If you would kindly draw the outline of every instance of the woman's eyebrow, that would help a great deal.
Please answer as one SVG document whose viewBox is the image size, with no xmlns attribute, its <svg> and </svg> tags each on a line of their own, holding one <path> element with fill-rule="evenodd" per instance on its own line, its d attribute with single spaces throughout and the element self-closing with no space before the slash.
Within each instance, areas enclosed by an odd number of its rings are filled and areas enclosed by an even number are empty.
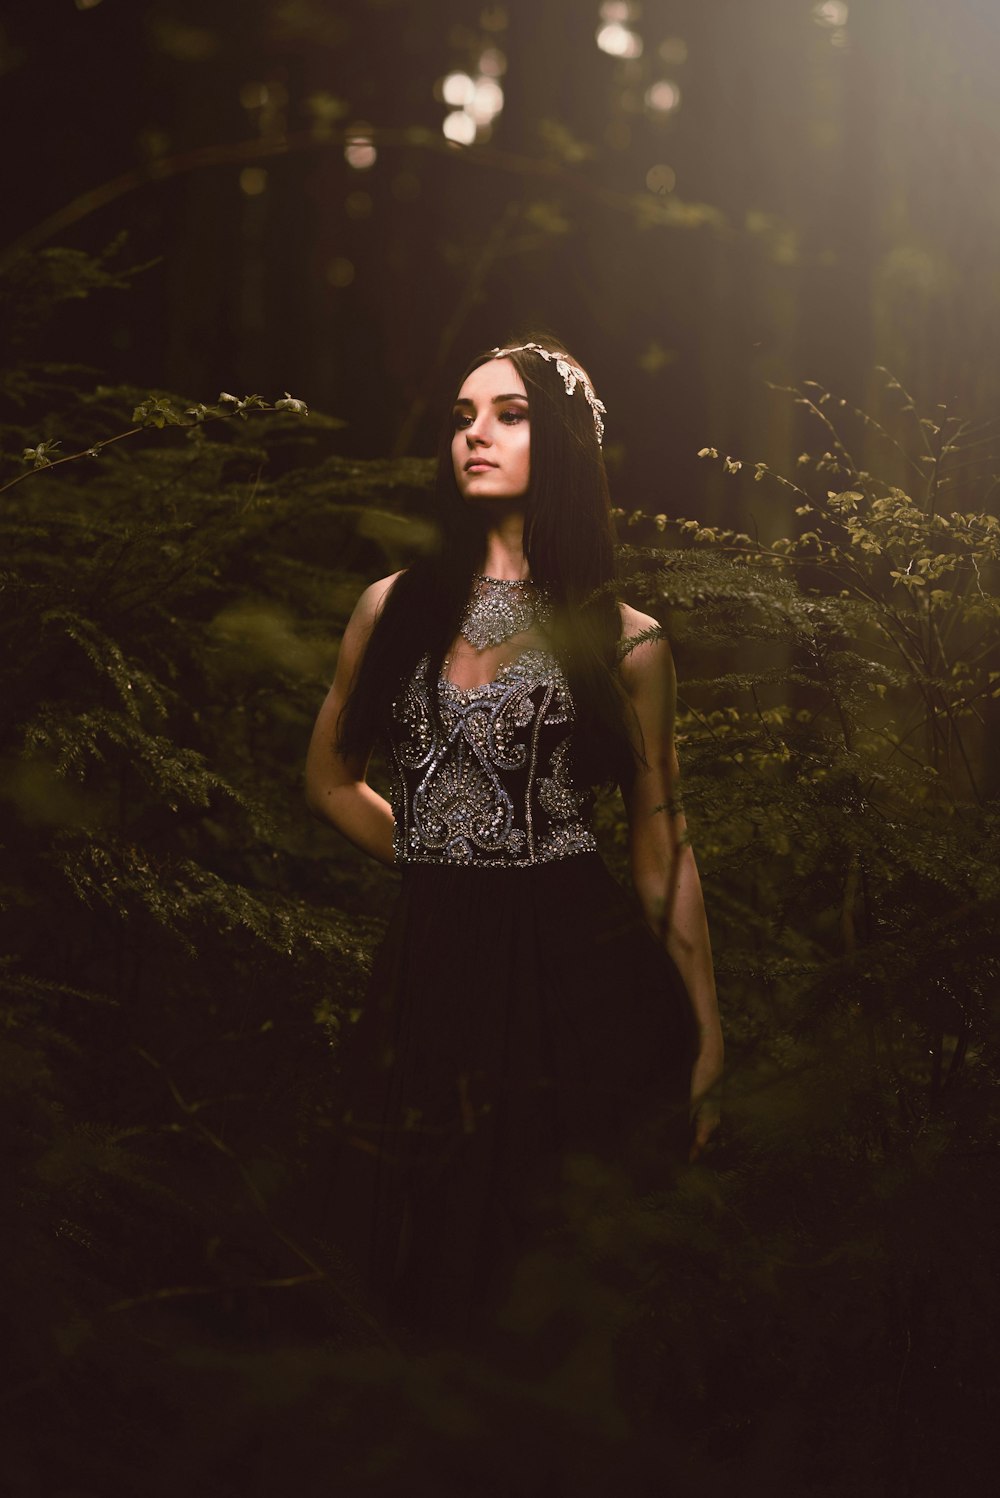
<svg viewBox="0 0 1000 1498">
<path fill-rule="evenodd" d="M 493 397 L 491 403 L 494 404 L 501 403 L 512 400 L 521 400 L 527 402 L 528 398 L 523 392 L 512 392 L 507 394 L 500 394 Z M 454 403 L 456 407 L 461 406 L 473 406 L 474 402 L 469 398 L 458 398 Z"/>
</svg>

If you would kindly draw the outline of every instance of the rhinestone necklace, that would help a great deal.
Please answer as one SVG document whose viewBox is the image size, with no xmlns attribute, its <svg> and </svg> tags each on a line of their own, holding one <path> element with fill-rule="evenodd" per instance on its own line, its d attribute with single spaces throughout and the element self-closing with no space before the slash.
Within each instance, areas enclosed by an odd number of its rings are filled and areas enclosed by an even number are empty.
<svg viewBox="0 0 1000 1498">
<path fill-rule="evenodd" d="M 546 591 L 529 579 L 499 579 L 480 574 L 475 577 L 473 589 L 460 625 L 460 634 L 478 651 L 502 644 L 517 634 L 527 631 L 537 622 L 543 626 L 551 616 L 551 604 Z"/>
</svg>

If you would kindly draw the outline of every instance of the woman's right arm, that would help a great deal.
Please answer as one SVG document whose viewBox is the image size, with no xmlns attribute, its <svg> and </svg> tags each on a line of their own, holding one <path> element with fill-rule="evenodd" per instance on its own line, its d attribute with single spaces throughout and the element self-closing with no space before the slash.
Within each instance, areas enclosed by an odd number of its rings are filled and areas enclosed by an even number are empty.
<svg viewBox="0 0 1000 1498">
<path fill-rule="evenodd" d="M 390 804 L 367 785 L 366 776 L 371 746 L 363 756 L 343 756 L 337 744 L 339 717 L 352 687 L 380 609 L 398 573 L 369 586 L 361 596 L 350 618 L 340 648 L 334 681 L 318 715 L 311 738 L 306 761 L 305 786 L 307 805 L 315 817 L 330 823 L 359 848 L 386 864 L 393 864 L 393 816 Z"/>
</svg>

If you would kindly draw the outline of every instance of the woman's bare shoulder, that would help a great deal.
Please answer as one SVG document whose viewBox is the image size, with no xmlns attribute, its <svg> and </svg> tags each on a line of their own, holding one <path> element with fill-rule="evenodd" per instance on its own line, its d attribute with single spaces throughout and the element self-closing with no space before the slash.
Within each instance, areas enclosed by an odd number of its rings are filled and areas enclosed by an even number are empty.
<svg viewBox="0 0 1000 1498">
<path fill-rule="evenodd" d="M 371 583 L 360 595 L 353 611 L 350 624 L 370 629 L 374 623 L 390 592 L 399 577 L 403 575 L 402 570 Z"/>
<path fill-rule="evenodd" d="M 655 618 L 638 610 L 623 602 L 619 602 L 618 606 L 622 622 L 623 639 L 627 639 L 650 630 L 658 629 L 659 625 Z"/>
<path fill-rule="evenodd" d="M 374 614 L 380 609 L 397 580 L 402 576 L 405 568 L 378 580 L 368 586 L 359 597 L 359 606 L 363 606 Z"/>
<path fill-rule="evenodd" d="M 341 651 L 349 661 L 359 658 L 366 646 L 380 612 L 395 582 L 402 574 L 401 570 L 370 584 L 359 596 L 344 632 Z"/>
<path fill-rule="evenodd" d="M 621 602 L 619 606 L 622 623 L 622 645 L 623 653 L 620 669 L 623 682 L 627 685 L 635 684 L 650 674 L 669 673 L 671 668 L 671 654 L 669 645 L 656 618 Z"/>
</svg>

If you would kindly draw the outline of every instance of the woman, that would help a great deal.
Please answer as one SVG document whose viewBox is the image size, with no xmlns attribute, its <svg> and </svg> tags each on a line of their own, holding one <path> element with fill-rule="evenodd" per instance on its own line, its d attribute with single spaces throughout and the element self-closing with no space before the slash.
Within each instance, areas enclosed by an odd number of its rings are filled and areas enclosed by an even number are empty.
<svg viewBox="0 0 1000 1498">
<path fill-rule="evenodd" d="M 509 1293 L 517 1263 L 532 1245 L 560 1243 L 573 1161 L 595 1157 L 641 1188 L 667 1180 L 672 1162 L 703 1150 L 718 1116 L 708 1093 L 721 1073 L 723 1049 L 699 877 L 673 797 L 677 771 L 673 740 L 675 685 L 670 651 L 654 620 L 613 599 L 613 531 L 601 446 L 605 410 L 583 369 L 553 341 L 530 340 L 474 359 L 459 388 L 440 459 L 436 490 L 445 516 L 438 552 L 363 592 L 346 630 L 332 687 L 317 720 L 307 762 L 308 805 L 360 848 L 403 872 L 400 896 L 345 1063 L 349 1104 L 334 1196 L 342 1239 L 353 1221 L 369 1287 L 402 1327 L 436 1337 L 472 1339 Z M 636 908 L 604 867 L 588 823 L 594 786 L 619 782 L 628 814 Z M 391 806 L 365 781 L 370 754 L 379 734 L 388 739 L 395 783 Z"/>
</svg>

